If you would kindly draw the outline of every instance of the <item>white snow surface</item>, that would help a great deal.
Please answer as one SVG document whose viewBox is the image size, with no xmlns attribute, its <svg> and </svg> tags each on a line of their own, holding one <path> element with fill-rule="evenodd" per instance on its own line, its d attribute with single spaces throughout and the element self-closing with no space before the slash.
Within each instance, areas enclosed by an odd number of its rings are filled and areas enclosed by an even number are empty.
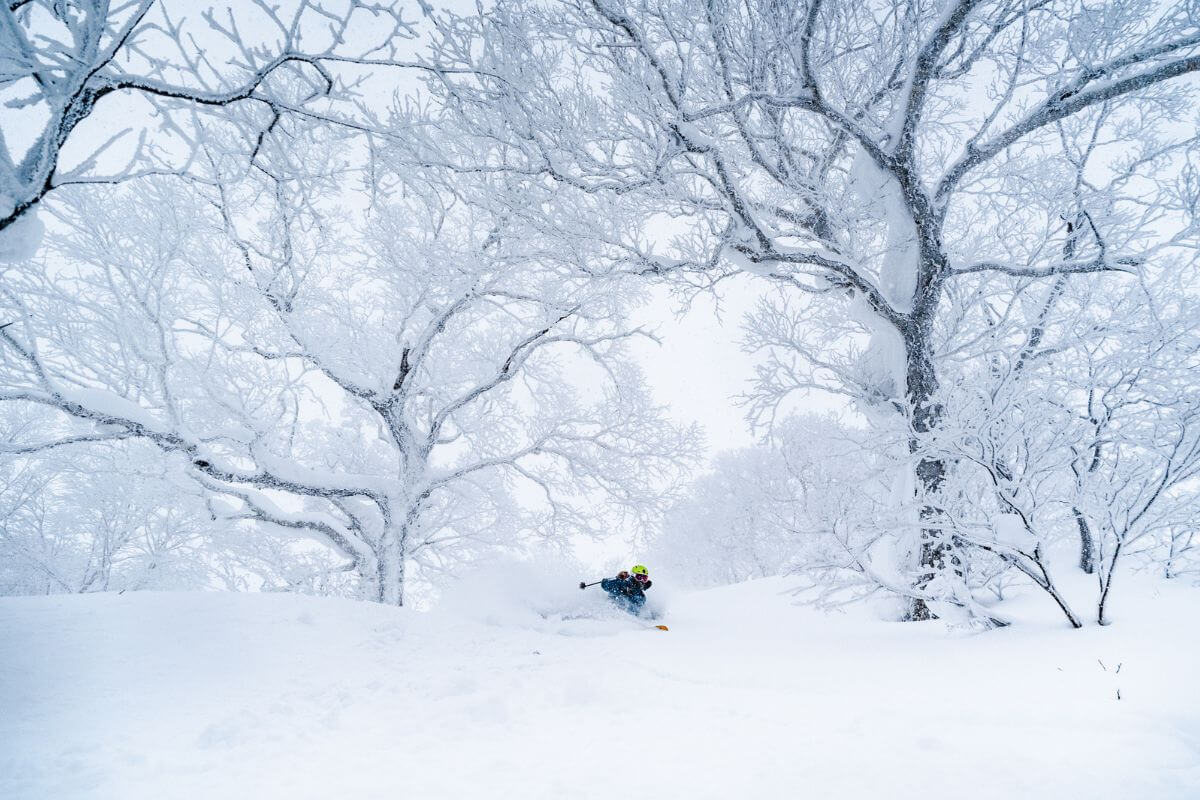
<svg viewBox="0 0 1200 800">
<path fill-rule="evenodd" d="M 971 636 L 936 623 L 900 624 L 875 620 L 863 609 L 829 615 L 793 604 L 786 579 L 765 580 L 673 597 L 663 633 L 622 614 L 561 620 L 505 599 L 495 611 L 466 604 L 426 613 L 337 600 L 278 594 L 138 593 L 0 599 L 0 798 L 256 798 L 604 798 L 626 793 L 655 798 L 1071 798 L 1196 798 L 1200 794 L 1200 654 L 1194 613 L 1200 593 L 1191 587 L 1125 581 L 1114 626 L 1071 631 L 1047 614 L 1044 601 L 1030 595 L 1011 628 Z M 574 612 L 604 608 L 583 602 Z"/>
</svg>

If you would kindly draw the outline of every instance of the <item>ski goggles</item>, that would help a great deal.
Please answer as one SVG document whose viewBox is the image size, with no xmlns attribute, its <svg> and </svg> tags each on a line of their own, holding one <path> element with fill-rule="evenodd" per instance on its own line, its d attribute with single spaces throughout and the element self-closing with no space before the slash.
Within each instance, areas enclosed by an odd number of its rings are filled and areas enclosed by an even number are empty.
<svg viewBox="0 0 1200 800">
<path fill-rule="evenodd" d="M 645 582 L 649 580 L 649 576 L 645 574 L 638 573 L 633 576 L 637 581 L 641 582 Z"/>
</svg>

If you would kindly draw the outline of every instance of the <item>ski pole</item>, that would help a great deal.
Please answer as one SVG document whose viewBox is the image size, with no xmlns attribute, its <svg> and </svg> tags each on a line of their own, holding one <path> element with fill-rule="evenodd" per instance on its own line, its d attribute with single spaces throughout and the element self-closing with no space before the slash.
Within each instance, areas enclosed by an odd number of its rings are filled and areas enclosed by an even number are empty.
<svg viewBox="0 0 1200 800">
<path fill-rule="evenodd" d="M 597 581 L 592 583 L 587 583 L 581 582 L 579 586 L 581 590 L 591 586 L 597 585 L 603 581 Z"/>
</svg>

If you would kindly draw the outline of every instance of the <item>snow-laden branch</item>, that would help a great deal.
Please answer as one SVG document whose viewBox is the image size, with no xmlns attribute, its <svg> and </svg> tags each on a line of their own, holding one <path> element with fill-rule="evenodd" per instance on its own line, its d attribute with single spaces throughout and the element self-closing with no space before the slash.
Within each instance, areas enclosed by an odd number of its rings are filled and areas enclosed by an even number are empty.
<svg viewBox="0 0 1200 800">
<path fill-rule="evenodd" d="M 126 432 L 84 434 L 36 443 L 27 443 L 5 442 L 0 443 L 0 454 L 7 455 L 26 455 L 45 452 L 61 447 L 79 444 L 89 444 L 120 441 L 134 438 L 134 434 Z"/>
<path fill-rule="evenodd" d="M 375 556 L 368 543 L 361 537 L 361 528 L 354 529 L 333 515 L 316 511 L 286 511 L 264 493 L 243 485 L 229 484 L 202 473 L 200 482 L 216 495 L 224 495 L 235 498 L 244 504 L 244 510 L 225 514 L 228 519 L 252 521 L 266 523 L 286 529 L 306 531 L 323 538 L 336 548 L 344 556 L 352 560 L 354 568 L 370 572 L 374 568 Z"/>
<path fill-rule="evenodd" d="M 1135 256 L 1111 257 L 1102 254 L 1093 259 L 1084 261 L 1065 261 L 1035 267 L 992 261 L 986 261 L 953 268 L 952 275 L 961 275 L 985 272 L 995 272 L 1016 277 L 1035 278 L 1042 278 L 1060 275 L 1118 272 L 1130 273 L 1143 264 L 1143 259 Z"/>
<path fill-rule="evenodd" d="M 76 419 L 88 421 L 102 427 L 115 427 L 122 430 L 113 438 L 139 438 L 149 441 L 164 451 L 181 453 L 187 457 L 195 468 L 213 478 L 230 483 L 241 483 L 260 488 L 281 490 L 306 496 L 331 498 L 363 496 L 377 498 L 388 493 L 386 482 L 367 476 L 330 476 L 279 462 L 270 467 L 245 470 L 222 464 L 204 443 L 156 418 L 150 411 L 116 394 L 102 390 L 66 388 L 56 381 L 35 350 L 22 344 L 6 329 L 0 329 L 0 338 L 30 366 L 42 388 L 0 390 L 0 401 L 28 402 L 50 407 Z"/>
<path fill-rule="evenodd" d="M 338 100 L 348 97 L 331 65 L 359 65 L 372 68 L 430 68 L 419 62 L 398 57 L 396 42 L 413 37 L 414 30 L 397 12 L 381 5 L 353 2 L 335 9 L 317 0 L 300 0 L 286 17 L 280 9 L 260 2 L 228 13 L 228 21 L 219 21 L 211 10 L 200 13 L 204 24 L 188 27 L 171 17 L 169 7 L 155 0 L 116 5 L 32 0 L 0 7 L 0 87 L 31 81 L 30 94 L 13 101 L 10 125 L 40 125 L 36 140 L 20 160 L 10 150 L 12 137 L 0 130 L 0 233 L 11 226 L 57 186 L 96 180 L 116 181 L 147 173 L 183 173 L 190 167 L 201 131 L 185 131 L 173 120 L 176 109 L 228 109 L 248 102 L 279 113 L 311 111 L 306 106 L 318 98 Z M 150 101 L 193 153 L 178 164 L 148 165 L 155 158 L 142 133 L 125 171 L 102 177 L 90 174 L 101 152 L 116 140 L 93 145 L 81 164 L 64 176 L 59 170 L 59 153 L 78 138 L 77 127 L 94 114 L 104 99 L 118 93 L 132 93 Z M 312 90 L 302 105 L 295 105 L 271 83 L 274 75 L 301 67 Z M 369 17 L 376 22 L 377 43 L 355 51 L 346 35 L 354 22 Z M 199 42 L 214 38 L 233 52 L 226 64 L 214 64 Z M 323 45 L 310 48 L 301 42 L 301 31 L 318 23 L 327 37 Z M 247 38 L 245 31 L 260 27 L 276 39 L 269 45 Z M 365 129 L 360 121 L 322 113 L 323 121 Z M 34 107 L 45 113 L 42 120 L 23 112 Z M 181 82 L 165 78 L 171 73 L 186 79 Z M 307 31 L 308 41 L 322 37 Z M 261 141 L 262 131 L 248 133 Z"/>
<path fill-rule="evenodd" d="M 1169 80 L 1200 70 L 1200 55 L 1182 57 L 1123 76 L 1118 73 L 1129 67 L 1153 61 L 1160 56 L 1200 45 L 1200 33 L 1143 50 L 1125 54 L 1106 63 L 1082 70 L 1077 77 L 1035 106 L 1006 130 L 996 134 L 984 143 L 970 143 L 963 155 L 950 166 L 938 183 L 935 193 L 936 198 L 942 205 L 965 175 L 996 156 L 1027 135 L 1103 102 L 1146 89 Z"/>
<path fill-rule="evenodd" d="M 571 340 L 570 337 L 550 337 L 549 335 L 557 325 L 569 318 L 573 311 L 562 315 L 543 328 L 534 332 L 518 342 L 496 371 L 494 375 L 453 399 L 435 413 L 431 421 L 425 444 L 426 451 L 432 449 L 447 421 L 458 411 L 492 390 L 513 379 L 533 352 L 541 346 L 554 342 Z"/>
</svg>

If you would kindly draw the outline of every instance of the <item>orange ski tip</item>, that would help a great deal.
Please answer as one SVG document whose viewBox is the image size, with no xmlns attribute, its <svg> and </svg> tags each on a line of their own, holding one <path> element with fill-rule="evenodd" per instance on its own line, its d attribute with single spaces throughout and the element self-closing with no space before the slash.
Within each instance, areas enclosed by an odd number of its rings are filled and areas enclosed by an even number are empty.
<svg viewBox="0 0 1200 800">
<path fill-rule="evenodd" d="M 664 631 L 668 631 L 669 630 L 668 626 L 664 625 L 656 625 L 655 627 L 660 630 Z"/>
</svg>

